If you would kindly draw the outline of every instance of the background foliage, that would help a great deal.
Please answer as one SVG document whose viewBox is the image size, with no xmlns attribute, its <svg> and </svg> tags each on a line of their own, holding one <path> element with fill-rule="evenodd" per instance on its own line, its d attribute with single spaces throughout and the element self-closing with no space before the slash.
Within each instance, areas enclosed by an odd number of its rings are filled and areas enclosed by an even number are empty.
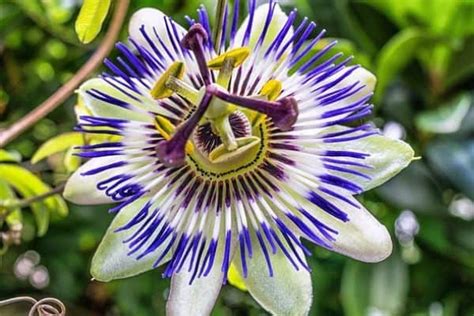
<svg viewBox="0 0 474 316">
<path fill-rule="evenodd" d="M 300 16 L 307 16 L 328 30 L 328 37 L 340 39 L 333 52 L 342 51 L 377 75 L 378 84 L 374 99 L 376 106 L 374 120 L 387 136 L 402 138 L 409 142 L 421 158 L 387 184 L 360 197 L 368 208 L 392 231 L 395 248 L 394 254 L 384 263 L 368 265 L 313 247 L 314 254 L 309 260 L 312 266 L 315 297 L 311 315 L 412 315 L 449 316 L 474 314 L 474 49 L 474 3 L 468 0 L 365 0 L 289 0 L 284 2 L 284 8 L 298 7 Z M 82 141 L 76 134 L 66 134 L 38 149 L 47 140 L 72 130 L 76 119 L 73 108 L 77 101 L 74 97 L 0 152 L 0 230 L 4 239 L 0 244 L 0 299 L 26 294 L 37 297 L 54 296 L 65 302 L 71 315 L 162 315 L 170 281 L 162 278 L 160 269 L 129 279 L 106 284 L 90 281 L 89 263 L 94 250 L 112 218 L 105 207 L 81 207 L 65 204 L 57 195 L 23 208 L 19 200 L 40 194 L 63 182 L 79 163 L 68 148 Z M 0 0 L 0 128 L 5 128 L 50 95 L 86 61 L 100 42 L 101 36 L 87 45 L 80 43 L 74 31 L 74 22 L 82 2 L 78 0 Z M 214 315 L 263 315 L 263 311 L 248 294 L 226 285 L 214 311 Z M 134 0 L 128 14 L 143 6 L 155 6 L 182 23 L 184 14 L 193 15 L 200 2 L 196 0 Z M 0 311 L 2 315 L 22 315 L 27 307 L 16 306 Z M 209 9 L 216 8 L 212 0 L 206 0 Z M 91 34 L 82 34 L 87 43 Z"/>
</svg>

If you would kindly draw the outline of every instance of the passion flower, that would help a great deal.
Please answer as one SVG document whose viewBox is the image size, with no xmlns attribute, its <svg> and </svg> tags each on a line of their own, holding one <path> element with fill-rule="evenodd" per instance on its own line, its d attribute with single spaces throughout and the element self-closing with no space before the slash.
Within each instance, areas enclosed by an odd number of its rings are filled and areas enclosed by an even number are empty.
<svg viewBox="0 0 474 316">
<path fill-rule="evenodd" d="M 156 9 L 142 9 L 131 18 L 129 44 L 118 43 L 119 58 L 104 61 L 110 71 L 82 85 L 78 93 L 92 114 L 81 116 L 77 129 L 86 133 L 114 135 L 113 141 L 81 147 L 80 157 L 90 158 L 68 181 L 64 196 L 77 204 L 119 203 L 109 210 L 116 215 L 92 262 L 92 275 L 98 280 L 105 281 L 134 275 L 167 263 L 162 275 L 172 278 L 168 314 L 204 315 L 210 312 L 221 287 L 227 280 L 229 271 L 242 277 L 247 289 L 263 307 L 275 314 L 299 315 L 308 313 L 312 298 L 310 269 L 304 257 L 311 254 L 302 240 L 307 240 L 317 245 L 366 262 L 379 262 L 391 253 L 392 245 L 389 233 L 353 196 L 382 183 L 403 169 L 413 159 L 413 151 L 406 143 L 386 138 L 371 124 L 362 122 L 373 110 L 369 102 L 375 83 L 375 77 L 362 67 L 349 65 L 350 58 L 339 62 L 340 53 L 327 58 L 332 43 L 316 53 L 314 48 L 325 32 L 315 33 L 315 24 L 305 19 L 295 26 L 296 10 L 286 15 L 275 1 L 256 8 L 255 1 L 249 1 L 249 14 L 239 28 L 239 0 L 232 8 L 226 6 L 219 46 L 213 43 L 208 15 L 202 6 L 198 11 L 198 21 L 188 18 L 191 27 L 187 30 Z"/>
</svg>

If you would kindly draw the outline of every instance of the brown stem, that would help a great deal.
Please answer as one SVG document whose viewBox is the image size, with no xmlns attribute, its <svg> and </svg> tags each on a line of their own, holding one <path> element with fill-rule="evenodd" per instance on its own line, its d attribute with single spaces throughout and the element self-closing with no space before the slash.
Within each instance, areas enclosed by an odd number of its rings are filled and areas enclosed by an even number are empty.
<svg viewBox="0 0 474 316">
<path fill-rule="evenodd" d="M 59 194 L 63 192 L 65 185 L 64 183 L 60 185 L 49 191 L 39 195 L 24 199 L 20 200 L 14 200 L 14 201 L 10 203 L 6 203 L 2 204 L 0 201 L 0 206 L 6 208 L 7 210 L 6 216 L 7 215 L 9 214 L 8 210 L 10 210 L 16 208 L 21 208 L 26 207 L 35 202 L 37 202 L 47 198 L 56 194 Z"/>
<path fill-rule="evenodd" d="M 85 79 L 101 64 L 103 60 L 110 52 L 119 34 L 126 15 L 130 0 L 118 0 L 115 8 L 115 12 L 107 32 L 104 37 L 103 41 L 95 52 L 91 57 L 78 71 L 70 80 L 58 89 L 55 93 L 29 113 L 5 130 L 0 133 L 0 148 L 2 148 L 30 127 L 48 114 L 64 102 Z"/>
</svg>

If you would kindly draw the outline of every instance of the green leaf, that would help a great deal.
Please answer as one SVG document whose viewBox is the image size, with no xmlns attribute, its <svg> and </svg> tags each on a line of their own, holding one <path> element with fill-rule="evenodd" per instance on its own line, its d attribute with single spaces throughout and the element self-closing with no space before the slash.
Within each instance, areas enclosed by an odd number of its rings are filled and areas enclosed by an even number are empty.
<svg viewBox="0 0 474 316">
<path fill-rule="evenodd" d="M 474 74 L 474 58 L 471 57 L 474 55 L 474 36 L 472 35 L 465 38 L 464 42 L 458 50 L 453 52 L 452 57 L 451 55 L 450 63 L 447 69 L 446 77 L 444 78 L 445 84 L 446 89 L 449 89 L 462 82 L 466 80 Z"/>
<path fill-rule="evenodd" d="M 336 0 L 335 5 L 337 11 L 341 17 L 341 22 L 344 24 L 347 31 L 361 47 L 362 47 L 371 55 L 375 53 L 377 49 L 374 43 L 367 33 L 363 28 L 360 22 L 350 9 L 350 0 Z"/>
<path fill-rule="evenodd" d="M 25 198 L 30 198 L 49 192 L 51 188 L 31 172 L 19 166 L 4 164 L 0 164 L 0 178 L 7 182 L 11 186 L 22 196 Z M 35 202 L 30 205 L 36 220 L 38 228 L 38 235 L 41 236 L 46 233 L 49 223 L 50 212 L 63 216 L 67 215 L 68 211 L 67 206 L 62 198 L 58 195 L 54 195 L 37 202 Z"/>
<path fill-rule="evenodd" d="M 74 156 L 75 150 L 72 146 L 66 152 L 64 156 L 63 162 L 67 172 L 72 173 L 73 172 L 79 168 L 81 164 L 81 158 L 75 155 Z"/>
<path fill-rule="evenodd" d="M 7 201 L 15 201 L 17 198 L 15 193 L 13 190 L 6 181 L 0 179 L 0 201 L 4 202 Z M 18 208 L 10 209 L 7 211 L 11 212 L 7 215 L 6 220 L 7 223 L 10 227 L 17 224 L 22 223 L 22 216 L 21 209 L 17 207 Z M 2 211 L 3 211 L 1 207 L 0 208 L 0 215 Z"/>
<path fill-rule="evenodd" d="M 426 166 L 423 161 L 416 161 L 407 168 L 396 177 L 376 190 L 379 195 L 386 201 L 401 209 L 410 209 L 416 212 L 428 214 L 433 214 L 442 215 L 446 210 L 446 206 L 442 198 L 442 192 L 430 171 Z"/>
<path fill-rule="evenodd" d="M 59 135 L 50 139 L 40 146 L 40 147 L 32 157 L 31 162 L 34 164 L 51 155 L 68 150 L 72 147 L 82 145 L 84 144 L 84 138 L 82 134 L 77 132 L 71 132 Z"/>
<path fill-rule="evenodd" d="M 341 298 L 344 311 L 346 316 L 363 316 L 368 314 L 367 311 L 369 303 L 369 286 L 360 286 L 370 284 L 371 271 L 369 265 L 354 261 L 348 261 L 344 269 L 344 271 L 341 286 Z"/>
<path fill-rule="evenodd" d="M 423 112 L 416 117 L 416 124 L 417 128 L 423 131 L 439 134 L 452 133 L 458 131 L 470 107 L 471 99 L 469 94 L 465 94 L 456 98 L 451 102 L 441 107 L 431 111 L 427 111 Z"/>
<path fill-rule="evenodd" d="M 363 316 L 371 314 L 371 310 L 375 310 L 379 311 L 381 315 L 402 315 L 408 292 L 408 271 L 406 265 L 402 260 L 398 253 L 394 252 L 389 258 L 382 262 L 372 265 L 364 264 L 359 262 L 349 261 L 345 267 L 342 282 L 341 296 L 345 315 L 350 316 Z"/>
<path fill-rule="evenodd" d="M 12 151 L 8 151 L 1 149 L 0 150 L 0 162 L 20 162 L 22 158 L 20 154 L 20 153 Z"/>
<path fill-rule="evenodd" d="M 386 43 L 380 52 L 376 64 L 376 73 L 378 80 L 378 84 L 375 95 L 375 99 L 379 100 L 387 86 L 394 77 L 414 58 L 419 47 L 424 44 L 427 37 L 423 31 L 416 28 L 407 28 L 394 36 L 390 41 Z"/>
<path fill-rule="evenodd" d="M 431 143 L 428 145 L 426 154 L 429 161 L 433 166 L 435 171 L 449 180 L 452 185 L 470 198 L 474 200 L 474 140 L 458 141 L 450 139 L 451 140 L 442 140 Z"/>
<path fill-rule="evenodd" d="M 99 33 L 109 10 L 111 1 L 109 0 L 84 0 L 82 7 L 76 20 L 75 27 L 76 32 L 78 37 L 80 41 L 86 44 L 94 40 Z"/>
<path fill-rule="evenodd" d="M 372 274 L 370 293 L 370 307 L 374 308 L 379 311 L 384 315 L 403 315 L 408 292 L 408 285 L 409 279 L 407 267 L 396 251 L 388 259 L 375 265 Z"/>
</svg>

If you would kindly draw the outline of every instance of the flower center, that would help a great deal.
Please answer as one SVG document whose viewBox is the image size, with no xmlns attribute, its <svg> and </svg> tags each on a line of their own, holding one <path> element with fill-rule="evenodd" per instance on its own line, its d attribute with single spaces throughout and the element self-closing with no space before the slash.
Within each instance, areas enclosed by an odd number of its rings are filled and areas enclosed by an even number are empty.
<svg viewBox="0 0 474 316">
<path fill-rule="evenodd" d="M 243 47 L 230 50 L 208 61 L 205 57 L 204 46 L 207 40 L 207 33 L 200 24 L 194 24 L 180 43 L 183 47 L 192 51 L 205 86 L 198 91 L 182 80 L 186 71 L 183 62 L 175 62 L 167 69 L 157 81 L 150 92 L 153 98 L 157 99 L 168 98 L 175 93 L 194 104 L 196 109 L 187 120 L 176 127 L 161 117 L 156 120 L 157 129 L 163 136 L 165 140 L 159 143 L 157 147 L 157 154 L 163 164 L 170 167 L 177 167 L 184 164 L 187 154 L 201 157 L 197 160 L 206 160 L 205 164 L 220 164 L 233 161 L 245 161 L 246 156 L 253 155 L 258 144 L 261 144 L 261 135 L 257 135 L 255 128 L 262 122 L 265 117 L 269 117 L 277 128 L 284 130 L 290 129 L 295 122 L 298 114 L 296 101 L 291 97 L 278 98 L 282 90 L 281 83 L 277 80 L 270 80 L 262 88 L 259 95 L 251 96 L 242 96 L 233 94 L 228 91 L 234 69 L 241 66 L 249 55 L 250 49 Z M 211 69 L 219 72 L 215 83 L 211 81 Z M 193 151 L 196 146 L 198 153 Z"/>
<path fill-rule="evenodd" d="M 193 141 L 201 153 L 209 155 L 212 151 L 224 143 L 219 135 L 219 133 L 211 122 L 207 122 L 202 124 L 197 127 L 194 133 Z M 240 111 L 235 111 L 228 116 L 228 120 L 231 130 L 232 134 L 235 139 L 239 139 L 244 137 L 251 136 L 252 132 L 252 127 L 246 115 Z"/>
</svg>

